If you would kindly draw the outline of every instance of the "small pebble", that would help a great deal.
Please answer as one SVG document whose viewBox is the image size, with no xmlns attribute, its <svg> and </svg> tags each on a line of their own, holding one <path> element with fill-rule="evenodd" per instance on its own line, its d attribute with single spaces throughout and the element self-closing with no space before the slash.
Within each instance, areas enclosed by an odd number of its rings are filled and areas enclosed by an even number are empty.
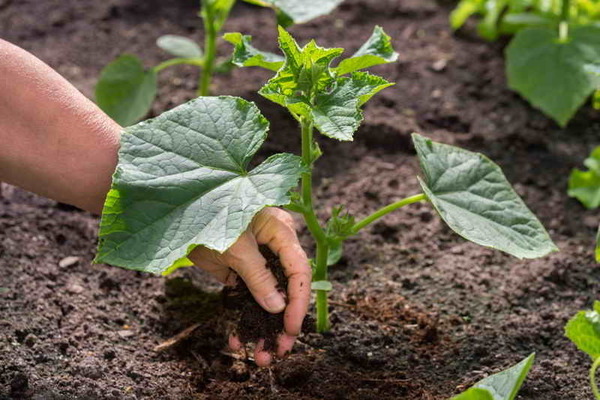
<svg viewBox="0 0 600 400">
<path fill-rule="evenodd" d="M 67 268 L 75 265 L 80 261 L 80 257 L 74 256 L 69 256 L 60 260 L 58 265 L 62 268 Z"/>
</svg>

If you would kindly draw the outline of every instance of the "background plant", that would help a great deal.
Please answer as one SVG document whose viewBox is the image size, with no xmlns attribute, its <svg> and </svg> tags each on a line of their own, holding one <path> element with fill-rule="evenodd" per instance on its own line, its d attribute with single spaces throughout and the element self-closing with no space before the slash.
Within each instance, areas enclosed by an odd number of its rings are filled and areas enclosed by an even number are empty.
<svg viewBox="0 0 600 400">
<path fill-rule="evenodd" d="M 591 357 L 592 363 L 589 374 L 590 383 L 592 391 L 596 399 L 600 400 L 600 391 L 597 384 L 596 377 L 596 373 L 600 366 L 600 301 L 596 301 L 592 310 L 580 311 L 569 321 L 565 328 L 565 334 L 579 349 Z"/>
<path fill-rule="evenodd" d="M 165 35 L 158 38 L 156 45 L 174 57 L 146 70 L 141 60 L 133 55 L 121 55 L 103 69 L 96 87 L 95 97 L 98 104 L 105 112 L 123 126 L 128 126 L 142 119 L 149 111 L 157 93 L 157 73 L 169 67 L 183 64 L 195 66 L 200 70 L 197 93 L 200 96 L 208 96 L 214 72 L 226 71 L 231 67 L 228 59 L 217 64 L 217 40 L 223 27 L 236 0 L 200 0 L 200 15 L 203 21 L 204 35 L 204 48 L 187 37 L 175 35 Z M 274 9 L 279 24 L 285 26 L 295 23 L 302 23 L 330 12 L 344 0 L 312 0 L 299 2 L 294 0 L 243 0 L 249 3 Z"/>
<path fill-rule="evenodd" d="M 486 39 L 493 40 L 502 34 L 516 34 L 506 51 L 506 66 L 509 87 L 519 93 L 533 105 L 555 120 L 560 126 L 565 126 L 575 113 L 598 88 L 597 82 L 588 72 L 587 65 L 599 63 L 600 57 L 600 1 L 594 0 L 462 0 L 452 14 L 450 18 L 453 29 L 459 29 L 471 15 L 478 14 L 483 17 L 478 26 L 478 32 Z"/>
<path fill-rule="evenodd" d="M 424 175 L 420 182 L 423 192 L 401 199 L 358 220 L 344 211 L 344 205 L 336 207 L 326 223 L 319 221 L 313 199 L 312 172 L 316 161 L 322 154 L 314 135 L 315 130 L 328 137 L 343 141 L 351 141 L 363 118 L 361 108 L 373 95 L 392 84 L 382 78 L 357 70 L 395 60 L 397 56 L 383 30 L 377 26 L 371 37 L 354 55 L 332 66 L 333 61 L 344 52 L 341 48 L 325 49 L 311 41 L 301 48 L 283 28 L 279 29 L 279 45 L 285 56 L 276 74 L 260 91 L 261 95 L 287 108 L 301 126 L 301 157 L 289 154 L 275 154 L 251 171 L 248 164 L 265 139 L 269 124 L 253 104 L 234 97 L 201 97 L 152 119 L 126 129 L 123 135 L 118 164 L 102 215 L 99 249 L 96 261 L 149 272 L 167 274 L 180 267 L 191 265 L 187 257 L 193 248 L 200 245 L 222 252 L 234 243 L 260 209 L 266 206 L 283 206 L 302 215 L 316 243 L 316 253 L 313 263 L 313 287 L 317 295 L 317 329 L 322 332 L 329 329 L 327 295 L 332 288 L 326 269 L 340 258 L 344 241 L 383 216 L 409 204 L 429 200 L 449 227 L 462 236 L 478 244 L 499 249 L 520 258 L 540 257 L 557 250 L 544 228 L 513 190 L 498 166 L 482 155 L 431 141 L 415 133 L 413 139 Z M 265 57 L 256 50 L 247 53 L 253 63 L 265 62 Z M 244 60 L 238 57 L 242 49 L 237 48 L 234 62 L 244 64 Z M 299 181 L 301 189 L 290 193 Z M 248 46 L 248 41 L 241 41 L 237 46 Z"/>
</svg>

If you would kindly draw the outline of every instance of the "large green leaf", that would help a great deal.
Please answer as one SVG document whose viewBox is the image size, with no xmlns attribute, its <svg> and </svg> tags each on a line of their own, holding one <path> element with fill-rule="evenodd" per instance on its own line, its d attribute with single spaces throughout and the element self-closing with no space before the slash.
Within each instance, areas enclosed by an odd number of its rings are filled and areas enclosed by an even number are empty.
<svg viewBox="0 0 600 400">
<path fill-rule="evenodd" d="M 363 118 L 360 107 L 377 92 L 393 84 L 382 78 L 363 72 L 355 72 L 348 78 L 344 77 L 338 80 L 336 86 L 332 91 L 317 95 L 312 112 L 312 117 L 316 128 L 324 135 L 341 141 L 351 141 Z"/>
<path fill-rule="evenodd" d="M 569 177 L 568 192 L 569 196 L 576 198 L 588 208 L 593 209 L 600 206 L 600 146 L 597 146 L 592 152 L 589 158 L 586 159 L 584 163 L 588 167 L 589 171 L 584 171 L 574 168 Z"/>
<path fill-rule="evenodd" d="M 533 364 L 535 357 L 535 353 L 531 355 L 512 367 L 483 379 L 477 383 L 469 390 L 453 398 L 452 400 L 514 400 L 516 397 L 526 377 Z"/>
<path fill-rule="evenodd" d="M 576 314 L 567 324 L 565 328 L 565 334 L 579 349 L 587 354 L 594 360 L 600 357 L 600 301 L 596 301 L 593 306 L 593 310 L 581 311 Z"/>
<path fill-rule="evenodd" d="M 95 95 L 96 101 L 100 108 L 118 123 L 123 126 L 128 126 L 142 119 L 149 111 L 156 96 L 157 84 L 155 72 L 151 69 L 146 71 L 141 62 L 137 57 L 130 55 L 122 55 L 105 67 L 102 71 L 95 89 Z"/>
<path fill-rule="evenodd" d="M 252 46 L 251 43 L 252 37 L 248 35 L 243 35 L 240 33 L 235 32 L 233 33 L 226 33 L 223 37 L 225 40 L 234 45 L 234 50 L 232 58 L 232 63 L 241 67 L 247 67 L 256 66 L 265 68 L 274 71 L 276 71 L 280 69 L 284 62 L 284 58 L 282 56 L 268 52 L 261 51 Z"/>
<path fill-rule="evenodd" d="M 586 27 L 572 27 L 567 41 L 560 41 L 556 29 L 540 28 L 528 28 L 519 32 L 508 47 L 506 52 L 507 62 L 507 73 L 509 86 L 518 92 L 530 102 L 563 126 L 567 123 L 595 89 L 592 77 L 585 70 L 583 66 L 600 61 L 600 28 L 588 26 Z"/>
<path fill-rule="evenodd" d="M 126 129 L 122 136 L 119 163 L 104 207 L 100 229 L 100 243 L 96 261 L 133 269 L 162 274 L 183 260 L 195 246 L 202 245 L 222 252 L 232 245 L 247 227 L 254 215 L 266 206 L 286 205 L 289 201 L 288 191 L 295 186 L 303 170 L 300 158 L 289 154 L 279 154 L 271 157 L 249 172 L 248 163 L 264 141 L 269 124 L 253 103 L 232 97 L 200 97 L 159 116 Z"/>
<path fill-rule="evenodd" d="M 545 229 L 512 188 L 499 167 L 485 156 L 452 146 L 433 142 L 417 134 L 413 134 L 413 139 L 425 179 L 420 181 L 423 190 L 444 221 L 457 233 L 466 239 L 481 245 L 497 249 L 520 258 L 537 258 L 557 250 Z"/>
<path fill-rule="evenodd" d="M 157 39 L 157 46 L 169 53 L 177 57 L 186 58 L 201 58 L 203 54 L 202 50 L 198 44 L 192 40 L 183 36 L 173 35 L 163 35 Z"/>
<path fill-rule="evenodd" d="M 247 2 L 253 4 L 272 8 L 282 13 L 294 23 L 304 23 L 321 16 L 328 14 L 345 0 L 304 0 L 300 1 L 296 0 L 244 0 Z"/>
<path fill-rule="evenodd" d="M 342 75 L 381 64 L 395 62 L 398 58 L 398 54 L 394 49 L 391 42 L 391 38 L 386 34 L 380 26 L 376 26 L 371 36 L 352 57 L 342 60 L 339 65 L 335 70 L 337 74 Z"/>
</svg>

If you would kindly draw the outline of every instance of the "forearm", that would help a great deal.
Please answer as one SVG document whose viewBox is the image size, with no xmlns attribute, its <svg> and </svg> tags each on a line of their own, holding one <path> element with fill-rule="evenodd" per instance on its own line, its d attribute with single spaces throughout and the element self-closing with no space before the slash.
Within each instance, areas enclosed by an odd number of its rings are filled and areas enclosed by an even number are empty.
<svg viewBox="0 0 600 400">
<path fill-rule="evenodd" d="M 105 196 L 110 188 L 111 177 L 116 165 L 121 127 L 104 114 L 100 109 L 51 68 L 27 52 L 0 39 L 0 180 L 39 194 L 97 213 L 101 211 Z"/>
</svg>

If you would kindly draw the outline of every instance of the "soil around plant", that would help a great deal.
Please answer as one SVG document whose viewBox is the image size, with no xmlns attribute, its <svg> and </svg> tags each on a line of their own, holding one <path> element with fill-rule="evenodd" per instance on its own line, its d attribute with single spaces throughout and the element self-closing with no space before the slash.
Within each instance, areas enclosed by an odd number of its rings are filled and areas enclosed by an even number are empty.
<svg viewBox="0 0 600 400">
<path fill-rule="evenodd" d="M 358 218 L 390 202 L 418 192 L 418 165 L 409 137 L 414 130 L 433 139 L 485 153 L 501 166 L 517 191 L 546 226 L 561 251 L 539 260 L 524 261 L 466 242 L 446 228 L 428 204 L 415 204 L 388 216 L 345 244 L 344 258 L 330 272 L 332 332 L 323 335 L 305 333 L 290 356 L 268 368 L 258 368 L 242 354 L 233 354 L 225 348 L 232 321 L 227 319 L 220 288 L 210 277 L 183 268 L 168 279 L 91 263 L 96 247 L 97 218 L 4 184 L 0 204 L 0 399 L 378 399 L 445 400 L 491 373 L 513 364 L 535 351 L 538 358 L 518 398 L 530 400 L 590 400 L 587 373 L 590 361 L 563 337 L 563 325 L 577 310 L 588 307 L 600 294 L 600 268 L 593 260 L 594 237 L 599 221 L 597 212 L 587 210 L 566 195 L 567 176 L 600 141 L 600 114 L 585 106 L 566 129 L 561 129 L 507 88 L 502 54 L 506 40 L 490 44 L 478 38 L 472 25 L 452 35 L 447 22 L 451 4 L 426 0 L 346 0 L 333 14 L 291 29 L 303 44 L 313 37 L 323 46 L 347 48 L 348 55 L 358 49 L 377 23 L 385 28 L 401 56 L 398 63 L 373 68 L 373 72 L 398 83 L 377 95 L 366 107 L 365 121 L 352 144 L 318 138 L 325 155 L 319 160 L 315 192 L 321 219 L 341 203 Z M 179 34 L 200 40 L 202 35 L 195 2 L 180 0 L 170 2 L 125 0 L 35 1 L 0 0 L 0 36 L 32 52 L 57 70 L 90 97 L 101 67 L 123 52 L 139 55 L 149 67 L 166 58 L 153 42 L 162 34 Z M 215 78 L 214 93 L 236 95 L 256 102 L 271 123 L 271 132 L 259 159 L 281 151 L 297 152 L 299 144 L 298 127 L 286 112 L 255 94 L 271 73 L 246 67 Z M 252 34 L 257 47 L 276 52 L 276 25 L 271 11 L 239 3 L 224 30 Z M 161 73 L 159 95 L 151 114 L 155 115 L 194 97 L 195 69 L 179 66 Z M 167 350 L 156 353 L 155 346 L 198 323 L 192 334 Z M 308 252 L 312 252 L 310 236 L 304 227 L 299 233 Z M 230 47 L 221 42 L 220 53 L 226 55 Z"/>
</svg>

